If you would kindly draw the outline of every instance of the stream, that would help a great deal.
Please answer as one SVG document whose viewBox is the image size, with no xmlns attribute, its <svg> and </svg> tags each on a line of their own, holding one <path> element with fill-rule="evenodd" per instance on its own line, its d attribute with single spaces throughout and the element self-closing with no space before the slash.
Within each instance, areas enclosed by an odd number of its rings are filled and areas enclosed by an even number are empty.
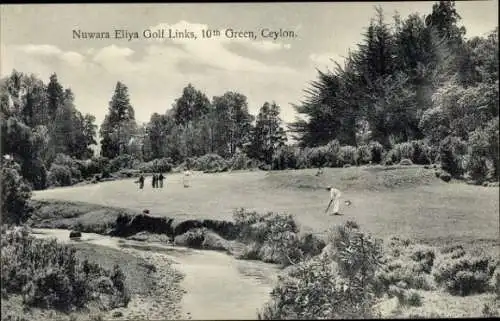
<svg viewBox="0 0 500 321">
<path fill-rule="evenodd" d="M 244 319 L 248 320 L 257 318 L 257 310 L 261 309 L 268 300 L 279 270 L 277 266 L 257 261 L 238 260 L 231 256 L 221 252 L 206 250 L 198 250 L 152 242 L 144 242 L 90 233 L 83 233 L 79 241 L 69 240 L 69 230 L 59 229 L 33 229 L 33 236 L 41 238 L 55 238 L 62 243 L 81 242 L 114 248 L 120 250 L 126 247 L 165 255 L 174 262 L 174 268 L 185 274 L 180 286 L 187 292 L 183 296 L 181 303 L 183 314 L 193 319 L 209 319 L 213 320 L 234 319 Z"/>
</svg>

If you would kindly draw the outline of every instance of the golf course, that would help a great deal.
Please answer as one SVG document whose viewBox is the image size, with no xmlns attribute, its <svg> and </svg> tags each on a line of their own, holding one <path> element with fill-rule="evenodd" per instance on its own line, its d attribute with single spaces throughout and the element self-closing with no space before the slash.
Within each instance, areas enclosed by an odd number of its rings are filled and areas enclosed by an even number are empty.
<svg viewBox="0 0 500 321">
<path fill-rule="evenodd" d="M 352 220 L 374 235 L 381 238 L 397 235 L 432 243 L 459 242 L 478 244 L 482 242 L 490 243 L 498 240 L 499 220 L 499 207 L 498 188 L 467 185 L 460 181 L 444 182 L 435 176 L 433 170 L 422 166 L 391 167 L 375 166 L 324 169 L 323 174 L 316 176 L 316 169 L 276 171 L 244 171 L 210 174 L 195 172 L 190 178 L 188 189 L 182 185 L 182 174 L 168 174 L 164 189 L 152 189 L 149 177 L 142 190 L 130 179 L 73 187 L 58 188 L 34 192 L 33 200 L 54 200 L 86 203 L 131 209 L 140 213 L 147 208 L 152 216 L 162 216 L 179 219 L 206 219 L 231 220 L 233 211 L 239 208 L 265 213 L 269 211 L 293 215 L 303 231 L 324 235 L 331 226 Z M 331 185 L 342 191 L 341 215 L 333 216 L 324 213 L 329 201 L 329 193 L 325 188 Z M 349 200 L 353 203 L 347 207 L 343 204 L 344 200 Z M 88 219 L 101 219 L 93 216 Z"/>
</svg>

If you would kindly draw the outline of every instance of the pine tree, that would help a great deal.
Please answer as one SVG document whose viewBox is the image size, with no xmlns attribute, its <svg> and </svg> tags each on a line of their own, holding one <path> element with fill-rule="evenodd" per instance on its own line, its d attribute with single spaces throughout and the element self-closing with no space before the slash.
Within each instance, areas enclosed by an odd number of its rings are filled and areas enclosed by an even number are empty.
<svg viewBox="0 0 500 321">
<path fill-rule="evenodd" d="M 108 112 L 101 127 L 100 132 L 102 138 L 101 143 L 101 155 L 110 158 L 114 158 L 121 153 L 126 152 L 125 147 L 131 136 L 137 128 L 135 121 L 135 113 L 133 108 L 130 103 L 128 89 L 123 83 L 119 82 L 116 85 L 114 93 L 109 104 Z"/>
</svg>

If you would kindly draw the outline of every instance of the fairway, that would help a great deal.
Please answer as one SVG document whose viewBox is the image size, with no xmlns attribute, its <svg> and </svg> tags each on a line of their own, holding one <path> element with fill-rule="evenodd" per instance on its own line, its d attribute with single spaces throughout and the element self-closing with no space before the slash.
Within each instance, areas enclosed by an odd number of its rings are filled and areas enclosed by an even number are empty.
<svg viewBox="0 0 500 321">
<path fill-rule="evenodd" d="M 387 237 L 395 234 L 436 243 L 455 241 L 467 243 L 498 240 L 499 222 L 499 203 L 498 188 L 467 185 L 461 182 L 445 183 L 434 176 L 433 170 L 417 166 L 389 168 L 375 166 L 334 169 L 324 169 L 323 175 L 317 177 L 315 169 L 267 172 L 255 171 L 212 174 L 194 173 L 190 180 L 190 188 L 183 188 L 181 174 L 168 174 L 164 189 L 152 189 L 149 176 L 142 191 L 132 179 L 82 186 L 39 191 L 34 194 L 34 199 L 51 199 L 83 202 L 134 209 L 139 213 L 147 207 L 152 215 L 183 219 L 203 219 L 208 218 L 224 220 L 231 219 L 233 210 L 239 207 L 260 212 L 272 211 L 293 214 L 303 230 L 323 234 L 333 225 L 354 219 L 363 228 L 379 237 Z M 351 207 L 341 207 L 341 216 L 329 216 L 324 213 L 330 194 L 323 188 L 331 184 L 343 192 L 342 198 L 352 200 Z"/>
</svg>

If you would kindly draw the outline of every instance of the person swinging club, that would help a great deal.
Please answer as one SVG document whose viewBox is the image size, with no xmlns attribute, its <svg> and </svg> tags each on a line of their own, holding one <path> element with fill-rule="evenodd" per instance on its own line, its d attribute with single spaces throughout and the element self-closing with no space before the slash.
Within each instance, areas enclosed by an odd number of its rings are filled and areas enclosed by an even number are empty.
<svg viewBox="0 0 500 321">
<path fill-rule="evenodd" d="M 332 215 L 339 215 L 340 207 L 340 198 L 342 194 L 341 193 L 338 189 L 331 187 L 333 186 L 329 186 L 325 189 L 329 191 L 330 191 L 330 201 L 325 211 L 326 214 L 333 202 L 333 208 Z M 352 201 L 346 200 L 345 203 L 346 206 L 350 206 Z"/>
</svg>

